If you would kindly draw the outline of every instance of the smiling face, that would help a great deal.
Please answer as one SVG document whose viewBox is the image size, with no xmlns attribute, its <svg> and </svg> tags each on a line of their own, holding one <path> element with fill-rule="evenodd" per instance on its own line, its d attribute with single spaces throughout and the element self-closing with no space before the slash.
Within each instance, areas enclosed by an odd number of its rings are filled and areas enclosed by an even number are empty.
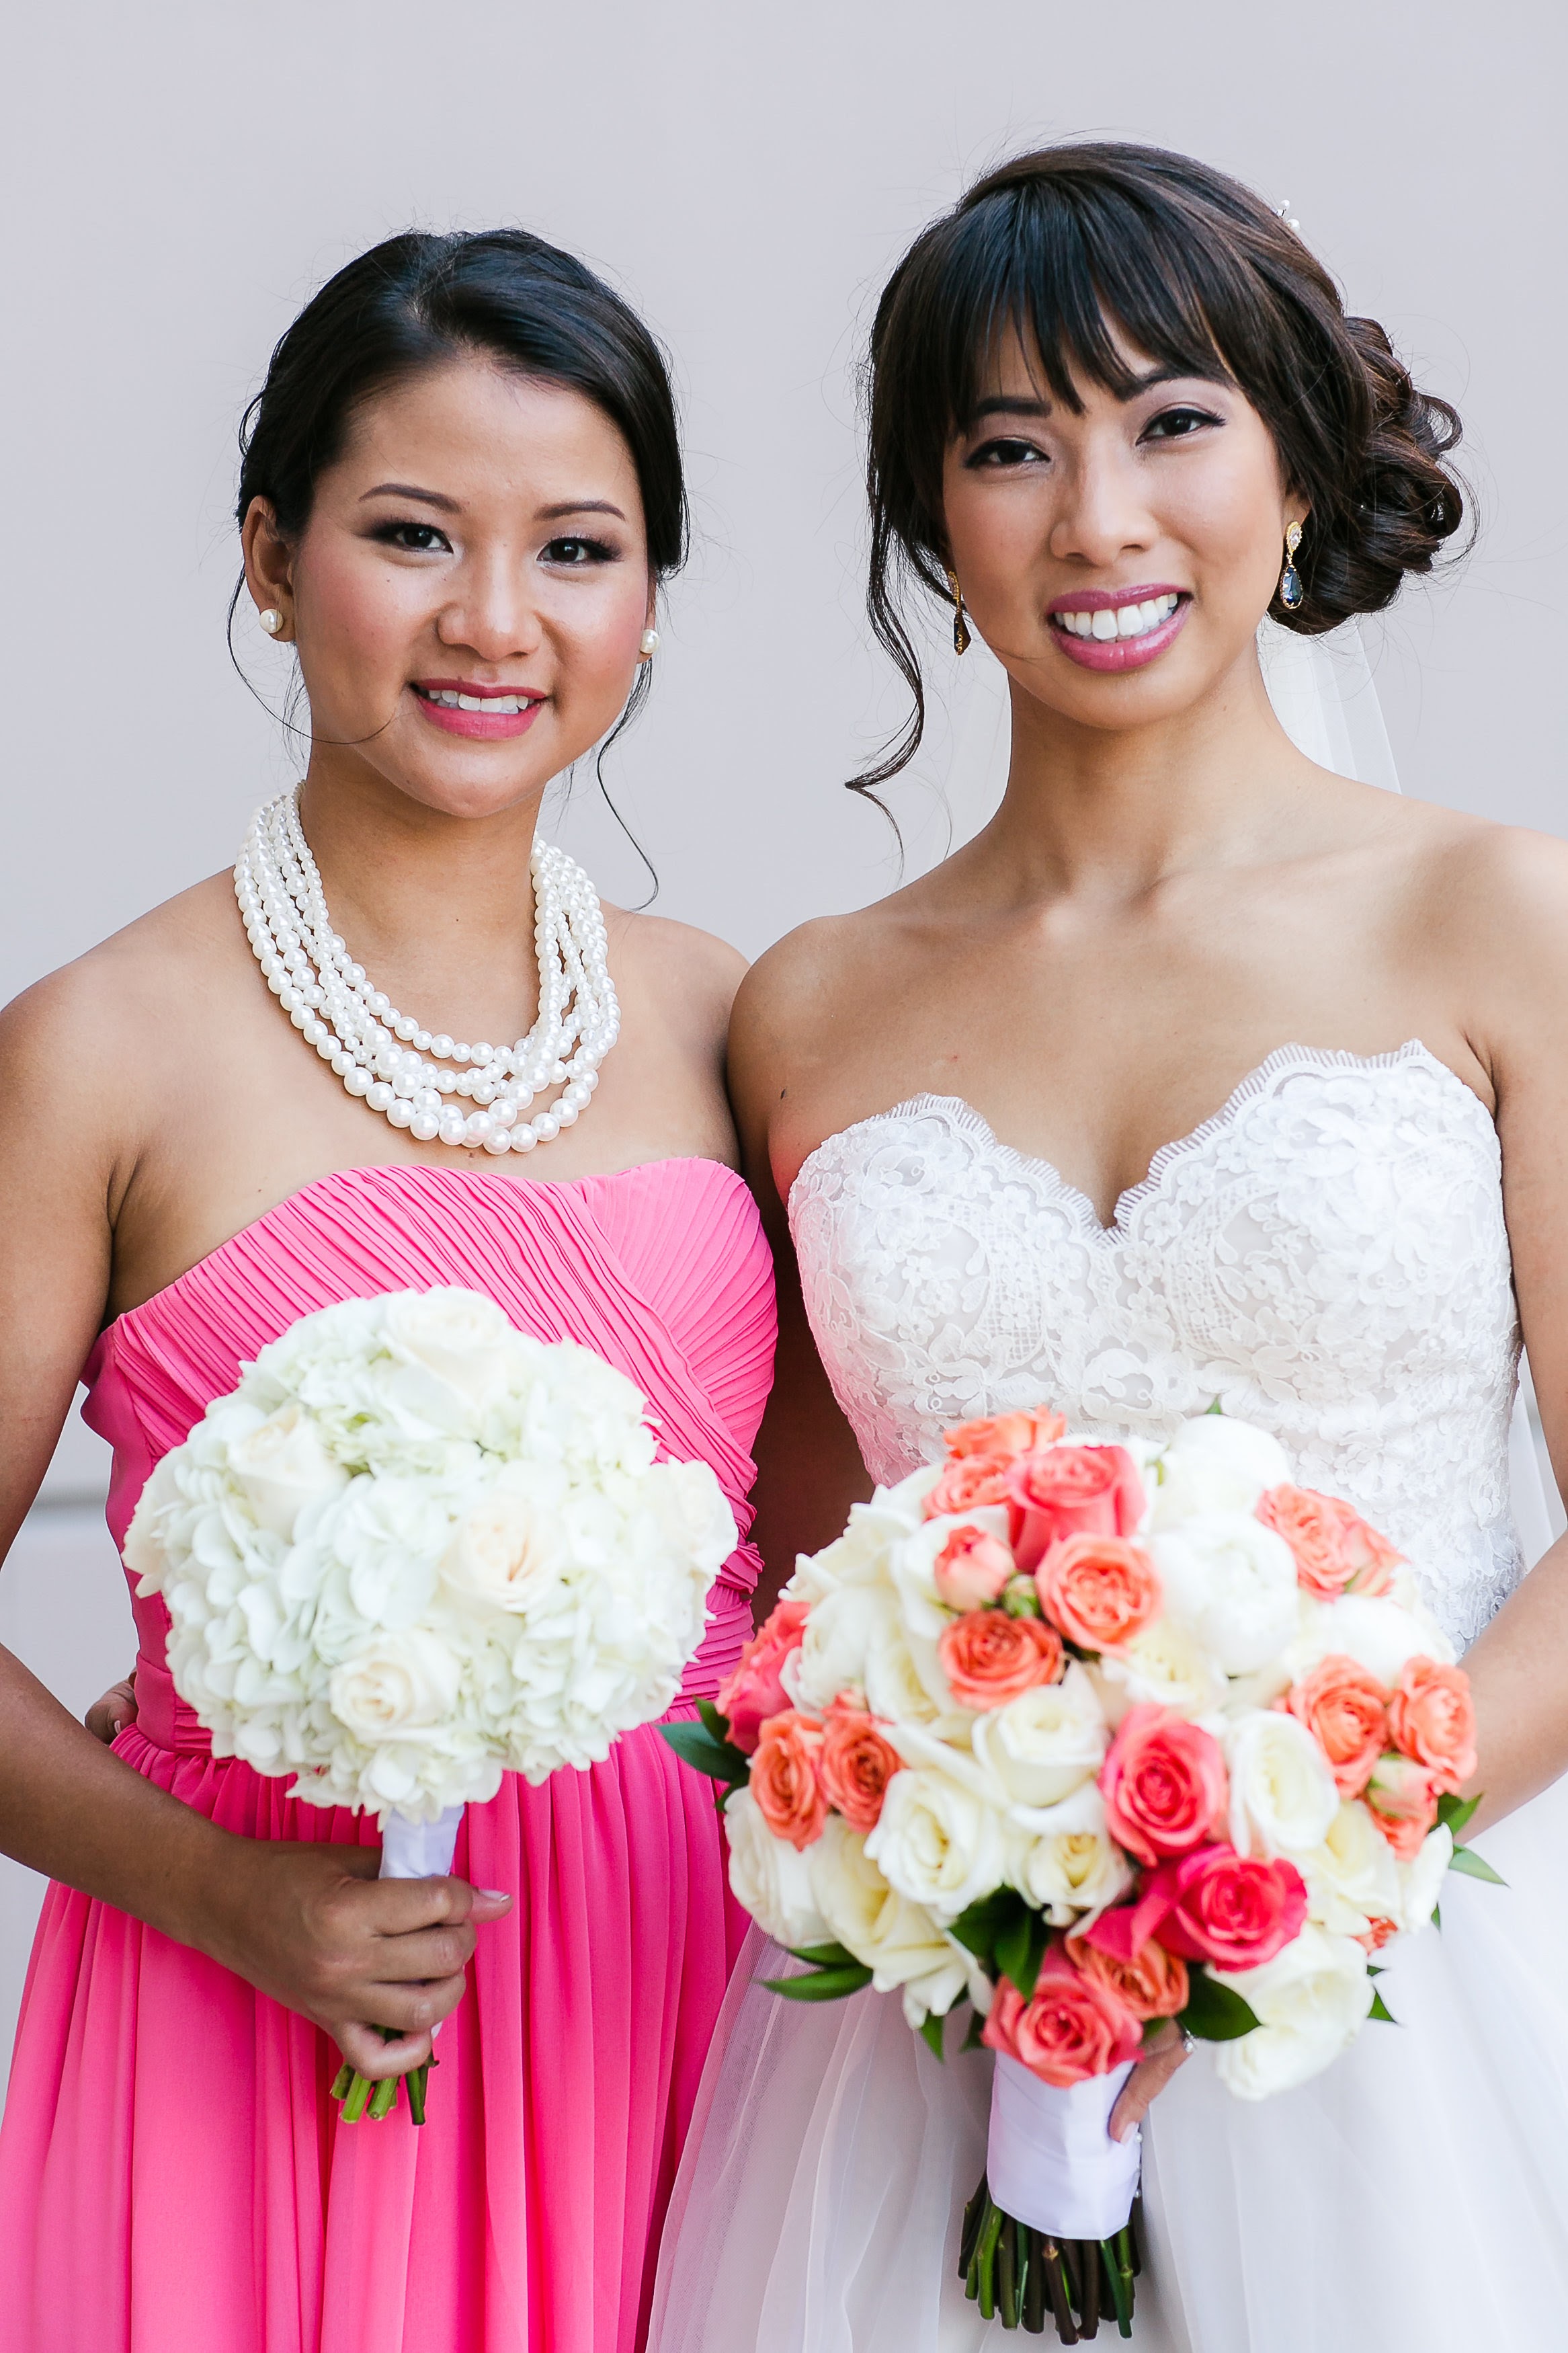
<svg viewBox="0 0 1568 2353">
<path fill-rule="evenodd" d="M 277 607 L 297 648 L 310 712 L 313 768 L 358 762 L 415 801 L 456 816 L 483 817 L 529 800 L 609 730 L 630 693 L 654 597 L 637 471 L 624 437 L 600 408 L 578 392 L 465 357 L 371 397 L 356 415 L 341 458 L 320 477 L 308 522 L 293 545 L 279 536 L 265 501 L 254 501 L 244 529 L 247 579 L 258 607 Z"/>
<path fill-rule="evenodd" d="M 1192 707 L 1246 660 L 1280 573 L 1286 526 L 1305 520 L 1305 504 L 1286 490 L 1270 431 L 1242 394 L 1228 385 L 1172 375 L 1122 347 L 1142 385 L 1125 400 L 1094 383 L 1080 384 L 1081 414 L 1049 396 L 1016 339 L 1009 339 L 983 385 L 975 414 L 946 450 L 942 503 L 952 563 L 972 621 L 1024 692 L 1063 718 L 1107 731 L 1159 723 Z"/>
</svg>

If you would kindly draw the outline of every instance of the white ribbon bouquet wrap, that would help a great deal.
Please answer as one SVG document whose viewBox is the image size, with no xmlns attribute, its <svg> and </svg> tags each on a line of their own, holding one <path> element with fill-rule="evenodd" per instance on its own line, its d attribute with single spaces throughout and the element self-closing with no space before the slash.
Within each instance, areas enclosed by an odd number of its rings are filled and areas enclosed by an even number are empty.
<svg viewBox="0 0 1568 2353">
<path fill-rule="evenodd" d="M 162 1594 L 171 1616 L 168 1662 L 175 1687 L 211 1735 L 215 1756 L 240 1757 L 263 1775 L 292 1777 L 291 1796 L 318 1806 L 375 1811 L 383 1828 L 382 1875 L 414 1878 L 448 1871 L 464 1806 L 493 1798 L 509 1769 L 537 1784 L 555 1770 L 602 1762 L 617 1736 L 664 1714 L 702 1636 L 709 1588 L 737 1540 L 733 1516 L 709 1464 L 659 1461 L 644 1399 L 633 1382 L 586 1347 L 530 1338 L 481 1293 L 444 1287 L 347 1301 L 304 1316 L 266 1348 L 150 1477 L 124 1547 L 141 1595 Z M 399 2078 L 374 2088 L 344 2068 L 334 2086 L 348 2119 L 390 2111 Z M 423 2121 L 424 2070 L 408 2079 L 415 2121 Z"/>
</svg>

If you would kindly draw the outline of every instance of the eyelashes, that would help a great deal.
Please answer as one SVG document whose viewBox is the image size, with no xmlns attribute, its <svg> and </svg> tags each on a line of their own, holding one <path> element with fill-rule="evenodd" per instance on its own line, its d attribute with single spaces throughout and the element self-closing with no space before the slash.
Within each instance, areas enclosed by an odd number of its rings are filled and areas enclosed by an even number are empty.
<svg viewBox="0 0 1568 2353">
<path fill-rule="evenodd" d="M 376 525 L 369 534 L 373 541 L 407 554 L 452 554 L 452 544 L 446 533 L 433 523 L 413 519 L 393 519 Z M 621 560 L 622 549 L 609 541 L 583 534 L 565 534 L 552 540 L 540 551 L 540 560 L 563 570 L 590 568 Z"/>
<path fill-rule="evenodd" d="M 1184 440 L 1205 428 L 1221 428 L 1226 421 L 1223 415 L 1185 402 L 1162 411 L 1147 422 L 1138 437 L 1141 444 Z M 1003 436 L 988 439 L 963 460 L 966 470 L 999 470 L 1050 465 L 1052 459 L 1037 444 L 1020 438 Z"/>
</svg>

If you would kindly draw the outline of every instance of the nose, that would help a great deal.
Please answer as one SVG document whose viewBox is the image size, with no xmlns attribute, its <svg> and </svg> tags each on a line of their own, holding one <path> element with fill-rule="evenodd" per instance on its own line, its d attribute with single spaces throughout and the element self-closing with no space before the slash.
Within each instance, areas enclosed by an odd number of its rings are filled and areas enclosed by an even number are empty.
<svg viewBox="0 0 1568 2353">
<path fill-rule="evenodd" d="M 1148 550 L 1159 537 L 1158 529 L 1142 492 L 1136 462 L 1121 436 L 1090 436 L 1062 469 L 1049 541 L 1052 556 L 1098 569 L 1110 568 L 1124 556 Z"/>
<path fill-rule="evenodd" d="M 472 552 L 454 585 L 457 591 L 437 615 L 437 633 L 443 645 L 466 648 L 485 661 L 497 662 L 534 652 L 542 639 L 542 623 L 526 566 L 510 552 L 500 546 Z"/>
</svg>

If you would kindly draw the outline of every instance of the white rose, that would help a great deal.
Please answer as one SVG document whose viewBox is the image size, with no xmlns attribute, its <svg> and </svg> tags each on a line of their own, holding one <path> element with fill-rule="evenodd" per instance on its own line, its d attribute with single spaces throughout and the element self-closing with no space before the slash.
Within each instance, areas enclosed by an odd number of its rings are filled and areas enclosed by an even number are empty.
<svg viewBox="0 0 1568 2353">
<path fill-rule="evenodd" d="M 927 1721 L 937 1713 L 914 1670 L 899 1624 L 896 1599 L 884 1585 L 854 1584 L 837 1587 L 814 1604 L 790 1676 L 793 1694 L 803 1708 L 822 1711 L 843 1691 L 856 1686 L 868 1691 L 873 1669 L 883 1690 L 877 1710 L 896 1721 L 911 1711 L 916 1721 Z"/>
<path fill-rule="evenodd" d="M 329 1700 L 334 1715 L 353 1736 L 367 1745 L 401 1741 L 441 1724 L 456 1707 L 460 1682 L 460 1662 L 447 1644 L 427 1629 L 413 1628 L 381 1634 L 333 1671 L 329 1683 Z"/>
<path fill-rule="evenodd" d="M 1163 1531 L 1191 1516 L 1221 1514 L 1251 1514 L 1266 1490 L 1289 1481 L 1290 1468 L 1284 1450 L 1273 1437 L 1253 1426 L 1220 1414 L 1206 1414 L 1184 1422 L 1162 1455 L 1150 1524 L 1155 1531 Z"/>
<path fill-rule="evenodd" d="M 899 1772 L 889 1782 L 879 1822 L 867 1840 L 866 1853 L 897 1892 L 926 1908 L 941 1921 L 952 1920 L 981 1896 L 991 1893 L 1005 1880 L 1006 1850 L 1003 1819 L 999 1811 L 941 1769 L 920 1767 Z"/>
<path fill-rule="evenodd" d="M 1012 1875 L 1015 1884 L 1030 1903 L 1042 1908 L 1052 1926 L 1065 1926 L 1085 1911 L 1098 1911 L 1115 1901 L 1131 1883 L 1129 1866 L 1106 1832 L 1104 1803 L 1097 1786 L 1089 1781 L 1048 1811 L 1049 1827 L 1019 1844 L 1016 1851 Z"/>
<path fill-rule="evenodd" d="M 788 1598 L 816 1602 L 842 1586 L 879 1583 L 886 1579 L 888 1555 L 892 1546 L 903 1540 L 919 1523 L 918 1508 L 911 1514 L 894 1503 L 887 1491 L 879 1490 L 872 1502 L 852 1504 L 845 1533 L 814 1556 L 798 1555 L 795 1575 L 784 1590 Z M 912 1475 L 931 1485 L 938 1474 L 933 1466 Z"/>
<path fill-rule="evenodd" d="M 1300 1680 L 1325 1658 L 1338 1653 L 1353 1658 L 1384 1685 L 1394 1685 L 1407 1659 L 1426 1654 L 1452 1665 L 1457 1658 L 1452 1645 L 1423 1611 L 1418 1615 L 1387 1598 L 1350 1595 L 1311 1611 L 1284 1655 L 1292 1681 Z"/>
<path fill-rule="evenodd" d="M 554 1586 L 568 1560 L 560 1535 L 563 1482 L 550 1466 L 525 1466 L 532 1475 L 525 1481 L 520 1465 L 511 1467 L 507 1485 L 497 1487 L 475 1503 L 458 1522 L 440 1562 L 440 1577 L 455 1591 L 500 1609 L 522 1613 L 546 1587 Z"/>
<path fill-rule="evenodd" d="M 1230 1778 L 1230 1840 L 1239 1853 L 1255 1853 L 1269 1861 L 1281 1854 L 1298 1857 L 1320 1847 L 1327 1837 L 1340 1805 L 1332 1773 L 1315 1738 L 1295 1716 L 1275 1710 L 1251 1710 L 1226 1722 L 1220 1736 Z"/>
<path fill-rule="evenodd" d="M 1109 1732 L 1094 1685 L 1081 1662 L 1073 1660 L 1058 1683 L 1036 1685 L 1000 1709 L 975 1718 L 972 1735 L 975 1757 L 997 1778 L 1011 1807 L 1032 1811 L 1054 1807 L 1100 1771 L 1109 1743 Z"/>
<path fill-rule="evenodd" d="M 773 1836 L 748 1788 L 733 1790 L 726 1801 L 724 1810 L 730 1853 L 730 1884 L 738 1901 L 776 1943 L 793 1950 L 833 1941 L 813 1895 L 807 1854 Z"/>
<path fill-rule="evenodd" d="M 918 1981 L 924 2010 L 944 2014 L 965 1988 L 970 1975 L 958 1948 L 923 1908 L 894 1891 L 865 1852 L 865 1840 L 837 1815 L 829 1815 L 821 1837 L 806 1851 L 813 1893 L 831 1936 L 872 1971 L 874 1989 L 884 1993 Z"/>
<path fill-rule="evenodd" d="M 441 1286 L 424 1293 L 407 1292 L 387 1295 L 384 1303 L 383 1334 L 385 1344 L 405 1360 L 426 1370 L 447 1388 L 458 1393 L 472 1409 L 482 1409 L 504 1392 L 513 1377 L 517 1335 L 500 1306 L 485 1293 L 468 1289 Z"/>
<path fill-rule="evenodd" d="M 1439 1898 L 1442 1883 L 1454 1853 L 1454 1841 L 1448 1826 L 1440 1823 L 1429 1833 L 1411 1862 L 1395 1866 L 1399 1885 L 1399 1901 L 1389 1911 L 1404 1933 L 1413 1933 L 1429 1926 Z"/>
<path fill-rule="evenodd" d="M 1313 1852 L 1297 1858 L 1308 1889 L 1310 1920 L 1335 1935 L 1354 1937 L 1367 1934 L 1373 1918 L 1401 1919 L 1400 1869 L 1386 1841 L 1362 1802 L 1342 1800 L 1324 1841 Z"/>
<path fill-rule="evenodd" d="M 1221 1707 L 1226 1696 L 1226 1678 L 1191 1633 L 1169 1616 L 1162 1616 L 1138 1635 L 1114 1651 L 1103 1651 L 1090 1671 L 1110 1723 L 1116 1726 L 1132 1705 L 1155 1704 L 1194 1719 Z"/>
<path fill-rule="evenodd" d="M 898 1594 L 905 1625 L 915 1638 L 935 1643 L 952 1619 L 952 1611 L 940 1599 L 934 1579 L 934 1564 L 954 1532 L 972 1528 L 1007 1543 L 1009 1518 L 1005 1506 L 982 1506 L 963 1514 L 936 1516 L 889 1548 L 887 1575 Z"/>
<path fill-rule="evenodd" d="M 1230 1512 L 1201 1516 L 1150 1539 L 1150 1549 L 1161 1577 L 1168 1616 L 1187 1630 L 1227 1674 L 1245 1674 L 1260 1668 L 1289 1643 L 1298 1625 L 1297 1577 L 1294 1558 L 1283 1538 L 1243 1513 Z"/>
<path fill-rule="evenodd" d="M 737 1546 L 737 1525 L 715 1472 L 706 1461 L 693 1461 L 656 1464 L 644 1476 L 640 1491 L 648 1508 L 658 1515 L 667 1537 L 683 1560 L 710 1579 Z"/>
<path fill-rule="evenodd" d="M 341 1492 L 348 1483 L 350 1473 L 329 1455 L 316 1427 L 296 1400 L 291 1400 L 247 1432 L 231 1440 L 227 1450 L 228 1468 L 258 1525 L 290 1542 L 302 1512 Z"/>
<path fill-rule="evenodd" d="M 1256 2101 L 1302 2084 L 1330 2065 L 1356 2036 L 1371 2008 L 1373 1989 L 1361 1945 L 1309 1924 L 1272 1961 L 1248 1971 L 1215 1973 L 1217 1981 L 1232 1987 L 1247 2000 L 1261 2022 L 1257 2030 L 1216 2047 L 1215 2064 L 1219 2078 L 1236 2096 Z"/>
</svg>

